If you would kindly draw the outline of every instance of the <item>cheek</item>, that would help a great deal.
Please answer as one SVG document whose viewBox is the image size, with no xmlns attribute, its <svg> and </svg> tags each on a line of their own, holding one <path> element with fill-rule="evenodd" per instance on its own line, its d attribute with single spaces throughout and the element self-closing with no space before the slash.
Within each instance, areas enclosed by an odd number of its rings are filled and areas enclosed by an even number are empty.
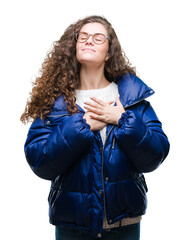
<svg viewBox="0 0 190 240">
<path fill-rule="evenodd" d="M 106 56 L 108 52 L 109 49 L 107 45 L 102 45 L 100 49 L 99 49 L 101 54 L 103 55 L 101 56 Z"/>
</svg>

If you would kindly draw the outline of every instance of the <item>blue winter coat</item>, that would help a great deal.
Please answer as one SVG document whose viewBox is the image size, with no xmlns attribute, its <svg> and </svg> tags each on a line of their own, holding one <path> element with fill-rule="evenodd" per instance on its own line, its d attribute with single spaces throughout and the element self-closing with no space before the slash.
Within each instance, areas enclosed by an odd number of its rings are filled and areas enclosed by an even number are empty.
<svg viewBox="0 0 190 240">
<path fill-rule="evenodd" d="M 99 131 L 92 132 L 89 126 L 83 118 L 85 112 L 78 106 L 79 112 L 71 116 L 67 110 L 67 105 L 62 95 L 56 100 L 51 112 L 43 121 L 39 117 L 31 124 L 25 145 L 25 154 L 28 162 L 35 174 L 42 178 L 47 179 L 52 181 L 48 199 L 49 203 L 49 211 L 50 223 L 80 230 L 80 231 L 91 234 L 93 237 L 100 238 L 103 230 L 103 218 L 105 210 L 108 223 L 114 223 L 126 217 L 136 217 L 145 214 L 147 204 L 147 200 L 146 196 L 147 188 L 143 174 L 154 170 L 161 164 L 167 155 L 169 150 L 169 143 L 167 138 L 162 129 L 162 126 L 149 102 L 144 100 L 155 92 L 145 84 L 137 77 L 132 74 L 126 74 L 117 82 L 121 101 L 126 111 L 122 115 L 119 121 L 119 126 L 113 125 L 108 125 L 106 133 L 107 136 L 104 148 Z"/>
</svg>

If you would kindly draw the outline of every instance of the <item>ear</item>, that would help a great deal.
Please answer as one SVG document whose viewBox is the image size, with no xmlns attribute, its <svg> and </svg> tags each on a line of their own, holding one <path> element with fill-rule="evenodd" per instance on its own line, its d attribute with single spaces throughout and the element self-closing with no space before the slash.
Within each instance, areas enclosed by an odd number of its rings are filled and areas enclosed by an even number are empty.
<svg viewBox="0 0 190 240">
<path fill-rule="evenodd" d="M 107 53 L 105 60 L 106 62 L 109 58 L 109 53 Z"/>
</svg>

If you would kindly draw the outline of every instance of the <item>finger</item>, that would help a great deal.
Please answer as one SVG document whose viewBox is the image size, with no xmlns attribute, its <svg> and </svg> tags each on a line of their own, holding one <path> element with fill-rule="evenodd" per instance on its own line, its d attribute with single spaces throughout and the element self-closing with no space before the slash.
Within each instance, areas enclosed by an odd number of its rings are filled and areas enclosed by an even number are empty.
<svg viewBox="0 0 190 240">
<path fill-rule="evenodd" d="M 117 106 L 120 105 L 121 105 L 120 96 L 119 94 L 116 98 L 116 102 Z"/>
<path fill-rule="evenodd" d="M 109 101 L 108 104 L 110 105 L 114 103 L 114 101 Z"/>
<path fill-rule="evenodd" d="M 92 107 L 102 109 L 103 110 L 101 105 L 93 103 L 94 102 L 84 102 L 84 104 Z"/>
<path fill-rule="evenodd" d="M 84 108 L 91 112 L 95 113 L 99 115 L 102 115 L 102 111 L 99 109 L 89 106 L 84 106 Z"/>
<path fill-rule="evenodd" d="M 104 122 L 104 117 L 96 114 L 94 114 L 93 113 L 89 115 L 91 119 L 92 119 Z"/>
<path fill-rule="evenodd" d="M 104 101 L 94 97 L 90 97 L 90 99 L 91 99 L 102 106 L 106 106 L 106 102 L 104 102 Z"/>
</svg>

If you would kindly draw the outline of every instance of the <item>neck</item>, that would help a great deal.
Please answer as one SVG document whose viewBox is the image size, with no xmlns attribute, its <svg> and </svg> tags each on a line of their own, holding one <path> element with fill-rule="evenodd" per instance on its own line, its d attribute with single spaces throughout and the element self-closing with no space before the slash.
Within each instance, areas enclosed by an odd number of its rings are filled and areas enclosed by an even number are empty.
<svg viewBox="0 0 190 240">
<path fill-rule="evenodd" d="M 80 83 L 79 89 L 82 90 L 96 89 L 103 88 L 109 85 L 110 83 L 105 77 L 104 72 L 104 68 L 102 67 L 93 67 L 81 66 L 80 75 L 80 79 L 81 85 Z"/>
</svg>

